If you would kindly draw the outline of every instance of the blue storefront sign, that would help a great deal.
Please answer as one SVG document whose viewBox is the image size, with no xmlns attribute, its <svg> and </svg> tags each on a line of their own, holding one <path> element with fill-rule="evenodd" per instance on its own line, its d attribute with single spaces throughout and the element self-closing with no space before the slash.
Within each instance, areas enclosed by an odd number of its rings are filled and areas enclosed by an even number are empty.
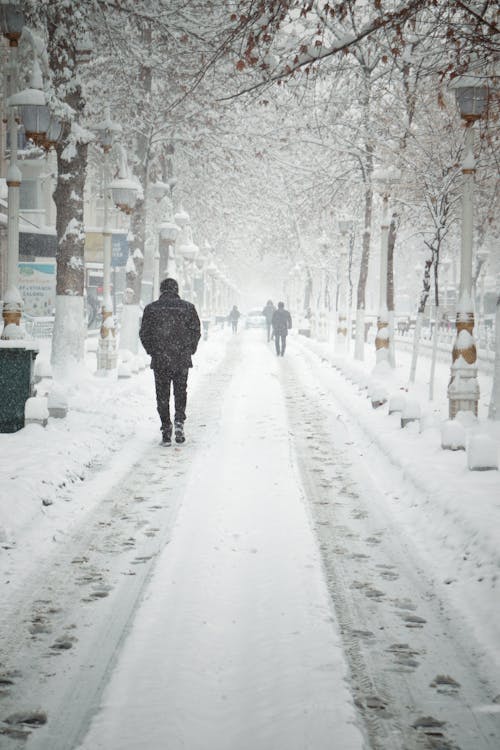
<svg viewBox="0 0 500 750">
<path fill-rule="evenodd" d="M 126 265 L 129 255 L 129 248 L 127 236 L 126 234 L 112 234 L 112 258 L 111 263 L 112 267 L 122 267 Z"/>
</svg>

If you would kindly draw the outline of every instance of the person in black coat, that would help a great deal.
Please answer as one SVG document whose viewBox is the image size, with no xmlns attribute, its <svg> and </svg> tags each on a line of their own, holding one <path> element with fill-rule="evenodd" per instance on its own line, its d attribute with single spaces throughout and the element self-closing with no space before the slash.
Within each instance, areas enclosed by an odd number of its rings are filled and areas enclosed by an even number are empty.
<svg viewBox="0 0 500 750">
<path fill-rule="evenodd" d="M 193 304 L 180 298 L 178 291 L 178 284 L 175 279 L 167 278 L 161 282 L 159 299 L 147 305 L 144 309 L 139 336 L 145 350 L 151 357 L 151 367 L 154 372 L 158 413 L 160 417 L 163 443 L 167 445 L 171 443 L 172 427 L 169 408 L 171 383 L 173 387 L 175 410 L 174 422 L 176 442 L 181 443 L 185 441 L 184 432 L 184 422 L 186 418 L 187 387 L 188 373 L 192 365 L 192 355 L 196 352 L 201 333 L 199 317 Z"/>
<path fill-rule="evenodd" d="M 228 316 L 229 321 L 231 322 L 232 332 L 235 333 L 237 332 L 238 322 L 240 315 L 240 313 L 236 305 L 234 305 L 230 312 Z"/>
<path fill-rule="evenodd" d="M 283 356 L 286 348 L 286 339 L 288 332 L 288 330 L 292 328 L 292 321 L 290 313 L 285 309 L 283 301 L 278 303 L 278 309 L 273 313 L 272 322 L 276 351 L 277 356 Z"/>
</svg>

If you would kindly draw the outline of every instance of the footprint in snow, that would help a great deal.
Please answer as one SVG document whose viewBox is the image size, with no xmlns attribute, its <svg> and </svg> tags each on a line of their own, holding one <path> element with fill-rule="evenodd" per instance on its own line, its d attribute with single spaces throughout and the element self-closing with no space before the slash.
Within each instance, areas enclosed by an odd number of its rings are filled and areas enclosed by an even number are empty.
<svg viewBox="0 0 500 750">
<path fill-rule="evenodd" d="M 401 615 L 406 624 L 405 627 L 412 628 L 422 628 L 427 621 L 423 618 L 416 615 Z"/>
<path fill-rule="evenodd" d="M 62 636 L 57 638 L 55 642 L 50 646 L 50 649 L 55 652 L 60 652 L 71 649 L 73 645 L 78 639 L 75 637 Z"/>
<path fill-rule="evenodd" d="M 436 688 L 438 693 L 447 694 L 457 694 L 460 688 L 462 686 L 449 675 L 437 675 L 434 679 L 430 684 L 430 687 Z"/>
</svg>

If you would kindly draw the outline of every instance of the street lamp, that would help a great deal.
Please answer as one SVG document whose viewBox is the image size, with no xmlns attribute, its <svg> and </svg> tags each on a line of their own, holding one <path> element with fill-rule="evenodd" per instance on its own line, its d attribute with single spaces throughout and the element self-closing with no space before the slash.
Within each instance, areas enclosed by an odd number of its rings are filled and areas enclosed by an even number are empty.
<svg viewBox="0 0 500 750">
<path fill-rule="evenodd" d="M 181 241 L 176 249 L 178 254 L 183 260 L 183 274 L 185 279 L 187 295 L 189 299 L 192 294 L 192 280 L 191 276 L 193 263 L 198 253 L 198 247 L 193 243 L 189 214 L 182 208 L 175 214 L 174 219 L 177 225 L 181 228 L 182 234 Z"/>
<path fill-rule="evenodd" d="M 461 116 L 465 124 L 465 143 L 462 167 L 463 182 L 462 201 L 460 283 L 456 317 L 456 338 L 452 353 L 451 377 L 448 388 L 449 410 L 449 418 L 453 420 L 459 411 L 470 411 L 477 416 L 479 396 L 479 387 L 476 362 L 477 356 L 474 335 L 474 310 L 472 296 L 472 252 L 473 230 L 473 189 L 475 170 L 475 163 L 473 151 L 474 136 L 473 125 L 485 113 L 488 96 L 488 89 L 483 78 L 470 75 L 460 76 L 452 85 Z"/>
<path fill-rule="evenodd" d="M 176 278 L 175 241 L 179 233 L 180 229 L 178 225 L 171 220 L 167 220 L 159 224 L 159 242 L 160 252 L 164 259 L 165 275 L 172 278 Z"/>
<path fill-rule="evenodd" d="M 13 107 L 9 107 L 8 114 L 8 128 L 10 147 L 9 167 L 7 174 L 8 198 L 7 247 L 7 263 L 6 286 L 3 297 L 3 316 L 4 326 L 1 339 L 19 339 L 24 337 L 20 324 L 23 301 L 18 288 L 19 234 L 19 191 L 22 179 L 22 175 L 17 163 L 17 123 Z M 2 33 L 9 41 L 8 86 L 8 94 L 13 95 L 16 89 L 18 65 L 18 45 L 24 23 L 24 17 L 20 6 L 16 3 L 9 3 L 1 2 L 0 7 L 0 25 Z"/>
<path fill-rule="evenodd" d="M 100 146 L 103 152 L 103 227 L 102 231 L 103 237 L 103 287 L 102 320 L 97 355 L 97 373 L 104 374 L 108 371 L 116 368 L 117 360 L 116 342 L 110 279 L 111 271 L 112 238 L 109 220 L 109 155 L 115 139 L 121 132 L 121 126 L 111 120 L 109 108 L 106 108 L 104 120 L 97 124 L 94 129 Z"/>
<path fill-rule="evenodd" d="M 11 433 L 20 430 L 25 425 L 25 404 L 33 393 L 33 377 L 34 361 L 39 348 L 34 344 L 26 342 L 22 347 L 18 340 L 25 337 L 20 325 L 22 308 L 22 300 L 18 287 L 19 231 L 19 192 L 22 176 L 17 163 L 17 123 L 14 108 L 9 106 L 7 122 L 10 145 L 9 167 L 7 174 L 8 199 L 7 238 L 7 262 L 6 287 L 3 291 L 3 327 L 0 344 L 0 433 Z M 6 67 L 6 93 L 13 95 L 16 90 L 18 63 L 17 64 L 18 46 L 24 24 L 24 17 L 19 3 L 0 1 L 0 31 L 9 41 L 9 61 Z M 11 344 L 10 339 L 17 340 Z"/>
<path fill-rule="evenodd" d="M 32 140 L 36 145 L 40 145 L 45 142 L 51 119 L 51 112 L 47 105 L 44 91 L 41 71 L 37 58 L 34 57 L 31 81 L 31 86 L 10 96 L 7 102 L 10 107 L 17 107 L 19 114 L 24 126 L 26 137 Z"/>
</svg>

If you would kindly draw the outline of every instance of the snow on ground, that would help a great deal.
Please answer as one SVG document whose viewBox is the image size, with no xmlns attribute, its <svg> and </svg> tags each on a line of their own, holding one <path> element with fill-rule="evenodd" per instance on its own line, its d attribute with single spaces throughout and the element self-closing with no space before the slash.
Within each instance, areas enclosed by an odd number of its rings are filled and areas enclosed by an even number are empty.
<svg viewBox="0 0 500 750">
<path fill-rule="evenodd" d="M 86 358 L 86 367 L 66 381 L 55 386 L 63 392 L 69 403 L 68 416 L 63 419 L 51 419 L 45 428 L 33 423 L 14 434 L 0 434 L 0 497 L 9 501 L 0 503 L 0 543 L 7 546 L 18 543 L 25 533 L 40 525 L 50 530 L 52 524 L 63 516 L 66 521 L 74 514 L 71 505 L 66 505 L 60 500 L 70 500 L 73 487 L 107 464 L 113 456 L 117 457 L 112 471 L 106 471 L 103 483 L 103 492 L 127 470 L 133 460 L 149 446 L 152 434 L 160 437 L 158 418 L 152 393 L 152 372 L 142 364 L 142 370 L 130 378 L 95 378 L 96 361 L 95 353 L 89 352 Z M 190 376 L 189 385 L 191 392 L 196 389 L 200 372 L 211 372 L 223 355 L 225 347 L 222 337 L 214 336 L 209 344 L 201 341 L 196 364 Z M 50 360 L 49 342 L 42 339 L 38 359 L 45 362 Z M 40 395 L 54 387 L 52 380 L 44 379 L 35 387 Z M 98 497 L 88 498 L 89 504 L 97 503 Z"/>
<path fill-rule="evenodd" d="M 354 707 L 346 681 L 347 670 L 301 488 L 289 442 L 283 392 L 277 377 L 277 362 L 270 371 L 268 350 L 259 342 L 242 348 L 242 357 L 226 391 L 220 421 L 210 443 L 197 457 L 190 472 L 172 542 L 164 550 L 104 698 L 103 706 L 82 746 L 86 750 L 102 748 L 136 749 L 138 738 L 148 747 L 204 749 L 319 750 L 333 746 L 348 750 L 363 747 L 362 736 L 356 727 Z"/>
<path fill-rule="evenodd" d="M 157 560 L 149 588 L 84 747 L 122 749 L 142 745 L 161 747 L 167 731 L 173 746 L 195 748 L 200 728 L 225 725 L 226 746 L 217 734 L 217 747 L 245 747 L 246 710 L 251 699 L 260 717 L 247 746 L 276 749 L 273 732 L 286 739 L 284 747 L 307 748 L 302 738 L 294 745 L 294 732 L 306 731 L 314 749 L 326 746 L 325 735 L 334 729 L 343 750 L 362 746 L 347 688 L 335 619 L 331 614 L 303 498 L 277 380 L 260 357 L 270 349 L 258 339 L 243 338 L 243 364 L 228 389 L 217 430 L 218 440 L 196 453 L 172 539 Z M 312 375 L 302 372 L 304 393 L 322 391 L 326 406 L 332 395 L 342 407 L 336 410 L 362 463 L 368 463 L 395 524 L 413 540 L 420 555 L 475 633 L 481 654 L 500 666 L 498 601 L 500 472 L 469 472 L 465 451 L 443 451 L 440 446 L 440 426 L 447 413 L 446 388 L 450 366 L 438 363 L 434 403 L 427 397 L 428 360 L 422 359 L 410 396 L 420 403 L 423 418 L 401 430 L 399 414 L 387 415 L 387 405 L 373 410 L 363 386 L 373 380 L 374 354 L 368 346 L 364 364 L 334 353 L 334 346 L 292 336 L 288 355 L 309 366 Z M 127 380 L 103 380 L 94 378 L 95 359 L 89 355 L 87 370 L 65 386 L 70 409 L 66 420 L 50 420 L 46 429 L 33 424 L 14 435 L 0 435 L 0 561 L 5 554 L 9 567 L 7 592 L 22 591 L 24 580 L 50 543 L 67 534 L 72 525 L 88 514 L 141 456 L 147 454 L 160 435 L 151 372 L 147 369 Z M 190 394 L 195 395 L 203 377 L 215 371 L 225 357 L 231 337 L 228 331 L 218 331 L 200 346 L 189 382 Z M 479 420 L 466 425 L 468 436 L 485 431 L 500 446 L 500 426 L 485 420 L 485 404 L 491 388 L 490 378 L 480 377 L 482 396 Z M 409 354 L 398 353 L 396 372 L 381 374 L 386 391 L 406 395 Z M 177 719 L 164 729 L 165 705 L 174 706 Z M 263 622 L 272 622 L 281 637 L 271 642 Z M 248 392 L 258 393 L 261 412 L 254 411 Z M 298 682 L 300 653 L 308 680 Z M 291 719 L 299 705 L 308 712 L 296 723 Z M 92 497 L 84 490 L 91 476 L 101 481 L 92 483 Z M 248 686 L 234 691 L 234 675 Z M 338 698 L 333 705 L 324 701 L 326 691 Z M 189 643 L 189 659 L 181 649 L 175 645 Z M 276 475 L 274 467 L 287 465 L 287 471 Z M 212 738 L 199 748 L 215 746 Z M 280 674 L 279 684 L 273 683 L 272 674 Z"/>
<path fill-rule="evenodd" d="M 448 403 L 446 395 L 450 369 L 448 364 L 438 363 L 436 370 L 435 401 L 428 401 L 429 360 L 424 357 L 420 360 L 416 384 L 409 387 L 410 353 L 398 351 L 396 371 L 392 372 L 382 369 L 383 384 L 389 401 L 377 409 L 372 408 L 365 385 L 382 380 L 376 367 L 374 349 L 366 347 L 364 363 L 356 362 L 344 355 L 335 354 L 329 345 L 312 341 L 300 342 L 304 357 L 320 356 L 320 381 L 333 389 L 350 416 L 350 425 L 365 460 L 381 462 L 380 454 L 388 460 L 378 468 L 387 477 L 390 470 L 396 470 L 392 479 L 398 500 L 389 501 L 390 512 L 396 516 L 403 531 L 411 536 L 422 556 L 438 573 L 438 578 L 449 588 L 448 595 L 456 608 L 461 611 L 500 669 L 499 593 L 500 551 L 499 523 L 500 513 L 500 473 L 496 471 L 469 471 L 466 451 L 450 451 L 441 449 L 441 425 L 447 419 Z M 486 434 L 495 444 L 500 457 L 500 425 L 486 418 L 492 379 L 479 373 L 481 399 L 478 420 L 465 418 L 467 443 L 474 434 Z M 421 423 L 410 423 L 402 430 L 400 413 L 388 414 L 390 397 L 398 394 L 415 399 L 421 407 Z M 331 374 L 332 363 L 342 376 Z"/>
</svg>

